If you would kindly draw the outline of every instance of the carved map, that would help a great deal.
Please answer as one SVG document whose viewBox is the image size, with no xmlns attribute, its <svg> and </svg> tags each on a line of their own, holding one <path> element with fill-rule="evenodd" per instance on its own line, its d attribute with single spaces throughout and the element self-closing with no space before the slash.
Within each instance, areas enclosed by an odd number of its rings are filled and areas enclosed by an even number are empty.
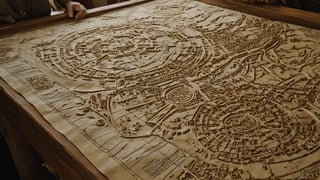
<svg viewBox="0 0 320 180">
<path fill-rule="evenodd" d="M 1 77 L 33 104 L 52 126 L 72 141 L 89 160 L 103 173 L 111 179 L 202 179 L 318 179 L 320 171 L 320 31 L 268 20 L 190 0 L 158 0 L 131 7 L 118 10 L 93 18 L 89 18 L 79 22 L 69 22 L 1 37 L 0 46 Z"/>
</svg>

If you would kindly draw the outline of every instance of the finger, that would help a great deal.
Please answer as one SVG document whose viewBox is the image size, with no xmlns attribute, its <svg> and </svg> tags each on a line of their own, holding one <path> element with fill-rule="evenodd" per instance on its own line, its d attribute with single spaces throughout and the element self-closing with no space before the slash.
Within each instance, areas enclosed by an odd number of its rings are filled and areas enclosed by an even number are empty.
<svg viewBox="0 0 320 180">
<path fill-rule="evenodd" d="M 73 6 L 74 11 L 78 12 L 79 10 L 80 12 L 81 6 L 81 5 L 77 3 L 74 3 Z"/>
<path fill-rule="evenodd" d="M 87 14 L 87 13 L 86 9 L 82 15 L 82 18 L 85 18 Z"/>
<path fill-rule="evenodd" d="M 67 10 L 69 18 L 73 18 L 74 14 L 73 16 L 73 5 L 69 2 L 67 5 Z"/>
<path fill-rule="evenodd" d="M 80 19 L 84 18 L 86 16 L 87 12 L 85 8 L 84 7 L 80 9 L 77 13 L 75 19 L 79 20 Z"/>
<path fill-rule="evenodd" d="M 83 11 L 79 11 L 79 13 L 78 11 L 75 17 L 76 20 L 78 20 L 82 18 Z"/>
</svg>

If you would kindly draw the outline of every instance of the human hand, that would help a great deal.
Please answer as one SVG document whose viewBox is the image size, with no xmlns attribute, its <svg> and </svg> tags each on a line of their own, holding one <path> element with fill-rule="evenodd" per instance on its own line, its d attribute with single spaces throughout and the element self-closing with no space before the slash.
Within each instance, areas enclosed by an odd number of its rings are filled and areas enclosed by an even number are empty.
<svg viewBox="0 0 320 180">
<path fill-rule="evenodd" d="M 87 13 L 87 9 L 81 4 L 77 2 L 69 1 L 66 4 L 66 6 L 69 18 L 73 18 L 77 20 L 79 20 L 85 18 L 85 17 Z"/>
<path fill-rule="evenodd" d="M 278 2 L 278 0 L 240 0 L 241 2 L 250 3 L 261 3 L 270 4 L 274 4 Z"/>
</svg>

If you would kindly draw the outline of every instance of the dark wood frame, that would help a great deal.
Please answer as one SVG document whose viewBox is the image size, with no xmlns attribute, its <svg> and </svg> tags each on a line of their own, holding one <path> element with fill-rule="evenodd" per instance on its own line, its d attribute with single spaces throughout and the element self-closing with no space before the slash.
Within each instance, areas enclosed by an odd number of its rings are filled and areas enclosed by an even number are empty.
<svg viewBox="0 0 320 180">
<path fill-rule="evenodd" d="M 254 15 L 268 19 L 272 20 L 285 22 L 306 27 L 312 28 L 320 30 L 320 13 L 313 12 L 309 11 L 276 5 L 255 4 L 251 4 L 243 3 L 238 0 L 199 0 L 208 4 L 219 6 L 225 8 L 242 12 Z"/>
<path fill-rule="evenodd" d="M 41 166 L 44 161 L 48 162 L 64 179 L 108 179 L 101 172 L 97 170 L 73 144 L 63 135 L 55 130 L 27 100 L 9 86 L 4 80 L 0 78 L 0 131 L 5 136 L 19 173 L 22 179 L 49 179 L 48 174 Z M 271 19 L 313 28 L 320 29 L 320 14 L 311 12 L 284 7 L 275 6 L 257 5 L 244 4 L 233 0 L 200 0 L 206 3 L 255 15 Z M 57 23 L 63 21 L 70 21 L 65 13 L 54 16 L 40 18 L 17 23 L 12 25 L 4 25 L 0 26 L 0 34 L 11 33 L 14 31 L 22 31 L 31 27 L 36 28 L 43 26 L 49 23 Z M 88 11 L 88 17 L 92 17 L 101 14 L 127 6 L 139 4 L 147 0 L 132 0 L 126 2 L 98 8 L 92 9 Z"/>
</svg>

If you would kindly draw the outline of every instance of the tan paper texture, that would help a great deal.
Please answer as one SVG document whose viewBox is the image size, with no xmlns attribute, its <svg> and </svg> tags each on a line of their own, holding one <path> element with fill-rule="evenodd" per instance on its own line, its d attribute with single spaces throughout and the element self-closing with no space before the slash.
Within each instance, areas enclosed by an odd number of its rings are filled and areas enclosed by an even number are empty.
<svg viewBox="0 0 320 180">
<path fill-rule="evenodd" d="M 1 77 L 33 104 L 51 125 L 74 143 L 87 158 L 103 173 L 111 179 L 245 179 L 256 178 L 261 179 L 292 178 L 313 179 L 319 177 L 320 161 L 320 31 L 268 20 L 190 0 L 181 0 L 173 1 L 159 0 L 132 7 L 122 9 L 78 22 L 71 22 L 0 37 L 0 71 Z"/>
</svg>

